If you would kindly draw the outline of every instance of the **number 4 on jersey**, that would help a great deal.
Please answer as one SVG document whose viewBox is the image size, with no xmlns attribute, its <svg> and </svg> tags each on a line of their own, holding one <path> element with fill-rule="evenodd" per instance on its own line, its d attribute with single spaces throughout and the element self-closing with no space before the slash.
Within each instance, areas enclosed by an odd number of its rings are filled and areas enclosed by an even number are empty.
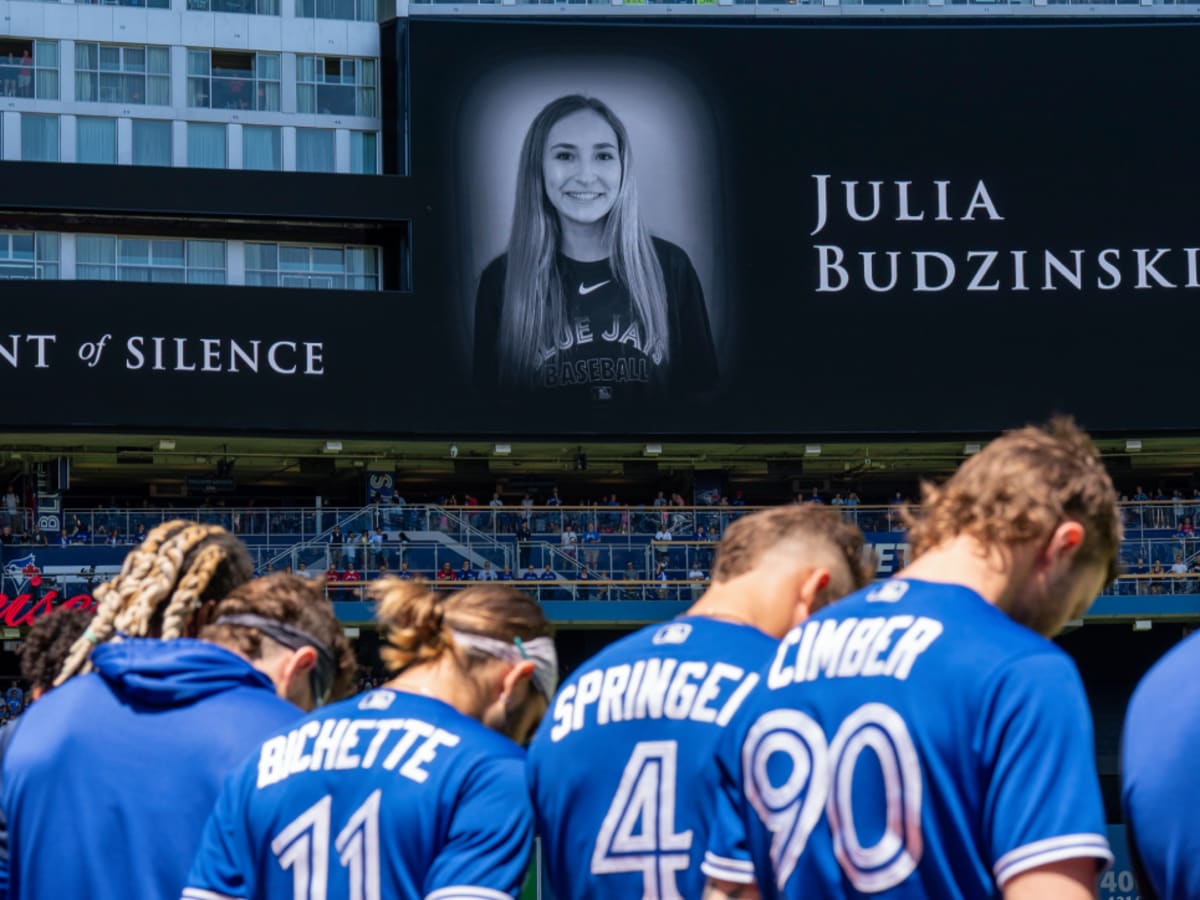
<svg viewBox="0 0 1200 900">
<path fill-rule="evenodd" d="M 688 869 L 693 838 L 692 830 L 675 832 L 675 809 L 677 774 L 677 743 L 673 741 L 647 741 L 636 744 L 624 769 L 619 786 L 602 823 L 592 858 L 591 871 L 596 875 L 641 872 L 643 876 L 643 900 L 682 900 L 674 873 Z"/>
</svg>

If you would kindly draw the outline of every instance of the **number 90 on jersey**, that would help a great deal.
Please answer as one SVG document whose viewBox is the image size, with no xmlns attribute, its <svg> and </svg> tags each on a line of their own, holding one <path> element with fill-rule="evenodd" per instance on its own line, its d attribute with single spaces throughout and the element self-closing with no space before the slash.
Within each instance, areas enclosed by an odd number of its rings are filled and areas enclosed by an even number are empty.
<svg viewBox="0 0 1200 900">
<path fill-rule="evenodd" d="M 857 891 L 879 893 L 902 883 L 919 865 L 923 848 L 921 828 L 922 777 L 917 751 L 905 723 L 896 711 L 881 703 L 867 703 L 845 718 L 829 741 L 820 725 L 801 711 L 781 709 L 765 713 L 751 726 L 742 748 L 743 781 L 748 801 L 771 836 L 770 856 L 778 890 L 783 890 L 822 815 L 827 819 L 838 864 Z M 867 834 L 855 817 L 868 811 L 872 822 L 883 823 Z M 862 766 L 877 766 L 874 779 L 856 779 Z M 879 790 L 864 791 L 863 784 L 879 784 Z"/>
</svg>

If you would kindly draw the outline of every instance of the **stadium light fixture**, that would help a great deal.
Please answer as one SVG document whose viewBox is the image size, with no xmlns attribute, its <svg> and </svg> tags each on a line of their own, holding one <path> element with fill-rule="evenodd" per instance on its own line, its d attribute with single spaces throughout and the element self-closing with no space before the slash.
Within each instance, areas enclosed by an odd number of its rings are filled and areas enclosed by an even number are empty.
<svg viewBox="0 0 1200 900">
<path fill-rule="evenodd" d="M 158 443 L 158 449 L 161 451 L 172 451 L 176 449 L 176 441 L 172 439 L 161 439 Z"/>
<path fill-rule="evenodd" d="M 974 455 L 980 452 L 982 448 L 981 443 L 966 443 L 963 448 L 963 452 L 964 456 L 969 456 Z"/>
<path fill-rule="evenodd" d="M 663 448 L 662 444 L 656 443 L 647 443 L 644 447 L 643 454 L 646 456 L 660 456 L 663 452 Z"/>
<path fill-rule="evenodd" d="M 505 443 L 497 443 L 494 448 L 495 455 L 500 456 L 506 456 L 512 454 L 512 445 Z"/>
<path fill-rule="evenodd" d="M 343 443 L 340 441 L 331 440 L 325 442 L 323 449 L 324 452 L 329 453 L 337 453 L 343 451 Z"/>
<path fill-rule="evenodd" d="M 1132 628 L 1134 632 L 1143 632 L 1152 630 L 1153 625 L 1153 621 L 1148 619 L 1138 619 L 1134 621 Z"/>
<path fill-rule="evenodd" d="M 822 446 L 819 444 L 809 444 L 805 446 L 804 455 L 812 457 L 819 456 L 822 451 Z"/>
<path fill-rule="evenodd" d="M 1125 442 L 1125 450 L 1128 454 L 1142 451 L 1142 440 L 1132 439 Z"/>
<path fill-rule="evenodd" d="M 449 448 L 449 455 L 451 459 L 456 459 L 458 455 L 458 449 L 457 444 L 451 444 Z"/>
</svg>

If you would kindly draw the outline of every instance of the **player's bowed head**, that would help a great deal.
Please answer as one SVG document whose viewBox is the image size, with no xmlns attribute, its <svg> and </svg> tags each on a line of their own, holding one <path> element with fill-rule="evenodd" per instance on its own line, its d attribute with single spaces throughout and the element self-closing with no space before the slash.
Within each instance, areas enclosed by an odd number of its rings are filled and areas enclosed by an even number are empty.
<svg viewBox="0 0 1200 900">
<path fill-rule="evenodd" d="M 1006 433 L 964 463 L 944 485 L 922 484 L 922 507 L 918 514 L 905 513 L 915 562 L 896 577 L 965 584 L 1016 621 L 1045 637 L 1056 635 L 1069 620 L 1082 616 L 1106 585 L 1117 576 L 1117 555 L 1122 533 L 1116 492 L 1090 437 L 1067 418 L 1056 418 L 1043 427 L 1028 427 Z"/>
<path fill-rule="evenodd" d="M 710 587 L 687 614 L 743 621 L 778 639 L 830 603 L 866 585 L 871 578 L 862 533 L 836 510 L 811 504 L 780 507 L 751 514 L 732 522 L 718 546 Z"/>
<path fill-rule="evenodd" d="M 558 669 L 551 624 L 535 601 L 513 588 L 488 583 L 445 594 L 434 593 L 424 582 L 385 578 L 374 583 L 369 594 L 377 601 L 377 619 L 384 631 L 385 644 L 379 654 L 393 677 L 385 686 L 436 698 L 519 743 L 525 743 L 547 709 L 557 685 Z"/>
<path fill-rule="evenodd" d="M 173 638 L 195 636 L 210 619 L 217 602 L 252 576 L 253 564 L 243 543 L 221 527 L 174 520 L 155 527 L 127 557 L 118 576 L 95 590 L 98 606 L 90 626 L 72 648 L 53 685 L 58 687 L 74 675 L 91 671 L 90 655 L 95 646 L 124 636 Z"/>
</svg>

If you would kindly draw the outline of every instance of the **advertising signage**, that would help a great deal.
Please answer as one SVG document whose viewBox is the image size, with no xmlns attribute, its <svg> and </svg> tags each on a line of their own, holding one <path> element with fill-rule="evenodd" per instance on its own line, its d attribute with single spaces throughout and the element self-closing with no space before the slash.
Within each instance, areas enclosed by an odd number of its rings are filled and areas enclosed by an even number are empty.
<svg viewBox="0 0 1200 900">
<path fill-rule="evenodd" d="M 1178 394 L 1194 369 L 1190 337 L 1200 333 L 1199 123 L 1191 113 L 1197 25 L 1173 22 L 901 23 L 559 20 L 419 18 L 385 27 L 385 68 L 404 73 L 411 176 L 377 179 L 408 184 L 396 216 L 412 223 L 412 291 L 369 293 L 155 285 L 23 285 L 0 342 L 0 366 L 14 415 L 48 423 L 409 436 L 793 436 L 992 432 L 1062 411 L 1100 433 L 1195 429 L 1196 420 Z"/>
</svg>

